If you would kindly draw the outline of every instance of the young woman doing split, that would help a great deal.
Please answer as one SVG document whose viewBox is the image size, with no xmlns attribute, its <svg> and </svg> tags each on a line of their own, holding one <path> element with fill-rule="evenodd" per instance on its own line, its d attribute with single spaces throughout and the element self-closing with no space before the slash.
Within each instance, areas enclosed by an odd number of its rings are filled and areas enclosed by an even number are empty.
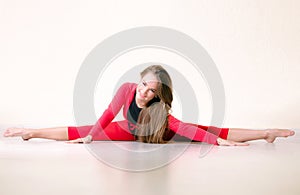
<svg viewBox="0 0 300 195">
<path fill-rule="evenodd" d="M 188 138 L 189 140 L 224 146 L 244 146 L 248 145 L 247 141 L 263 139 L 270 143 L 274 142 L 277 137 L 286 137 L 293 136 L 295 132 L 287 129 L 273 129 L 259 130 L 228 128 L 220 128 L 212 126 L 205 126 L 183 122 L 177 119 L 169 113 L 172 106 L 173 97 L 172 92 L 172 81 L 167 71 L 161 65 L 151 65 L 141 72 L 141 80 L 139 84 L 131 83 L 124 83 L 118 90 L 108 107 L 97 121 L 95 125 L 75 127 L 64 127 L 40 129 L 8 128 L 4 133 L 4 137 L 21 136 L 25 141 L 34 138 L 41 138 L 67 141 L 70 143 L 88 143 L 99 140 L 109 140 L 140 141 L 150 143 L 165 143 L 172 139 L 175 134 Z M 121 121 L 112 122 L 116 115 L 118 114 L 122 107 L 125 120 Z"/>
</svg>

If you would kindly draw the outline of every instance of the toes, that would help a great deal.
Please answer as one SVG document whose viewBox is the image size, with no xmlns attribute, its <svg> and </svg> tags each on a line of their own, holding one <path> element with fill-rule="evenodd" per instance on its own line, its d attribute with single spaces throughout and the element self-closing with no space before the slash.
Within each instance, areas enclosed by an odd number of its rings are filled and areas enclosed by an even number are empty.
<svg viewBox="0 0 300 195">
<path fill-rule="evenodd" d="M 2 134 L 6 137 L 7 137 L 12 133 L 8 130 L 7 130 Z"/>
<path fill-rule="evenodd" d="M 284 137 L 292 136 L 296 133 L 294 131 L 288 130 L 288 131 L 283 134 L 285 134 Z"/>
<path fill-rule="evenodd" d="M 22 129 L 13 128 L 9 128 L 2 134 L 6 137 L 21 136 L 24 134 L 24 130 Z"/>
</svg>

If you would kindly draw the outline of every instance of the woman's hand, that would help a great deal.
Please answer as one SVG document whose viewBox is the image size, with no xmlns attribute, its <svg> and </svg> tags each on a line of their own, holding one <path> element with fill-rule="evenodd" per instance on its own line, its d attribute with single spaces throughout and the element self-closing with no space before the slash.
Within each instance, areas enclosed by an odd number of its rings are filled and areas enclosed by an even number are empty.
<svg viewBox="0 0 300 195">
<path fill-rule="evenodd" d="M 228 140 L 223 139 L 221 138 L 217 138 L 217 141 L 218 145 L 223 146 L 248 146 L 249 144 L 247 143 L 239 142 Z"/>
<path fill-rule="evenodd" d="M 74 140 L 67 141 L 66 143 L 79 143 L 88 144 L 92 142 L 92 136 L 90 135 L 87 136 L 83 138 L 79 138 Z"/>
</svg>

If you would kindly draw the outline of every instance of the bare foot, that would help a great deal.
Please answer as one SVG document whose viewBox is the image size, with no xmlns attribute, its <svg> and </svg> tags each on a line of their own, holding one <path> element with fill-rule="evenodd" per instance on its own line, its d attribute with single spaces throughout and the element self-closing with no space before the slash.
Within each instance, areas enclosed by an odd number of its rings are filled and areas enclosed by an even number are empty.
<svg viewBox="0 0 300 195">
<path fill-rule="evenodd" d="M 287 137 L 292 136 L 296 133 L 295 132 L 291 130 L 279 129 L 269 129 L 267 130 L 266 131 L 266 136 L 265 140 L 269 143 L 273 143 L 277 137 Z"/>
<path fill-rule="evenodd" d="M 23 128 L 10 128 L 6 129 L 6 130 L 3 135 L 5 136 L 3 137 L 15 137 L 19 136 L 22 137 L 23 140 L 29 140 L 30 138 L 30 134 L 28 130 Z"/>
</svg>

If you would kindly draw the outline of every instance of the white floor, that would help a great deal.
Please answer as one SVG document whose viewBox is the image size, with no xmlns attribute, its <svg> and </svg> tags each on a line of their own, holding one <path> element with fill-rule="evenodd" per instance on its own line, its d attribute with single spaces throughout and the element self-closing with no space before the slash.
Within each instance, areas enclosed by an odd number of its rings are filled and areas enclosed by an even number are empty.
<svg viewBox="0 0 300 195">
<path fill-rule="evenodd" d="M 132 142 L 94 142 L 93 145 L 69 144 L 61 142 L 38 139 L 25 142 L 18 138 L 6 138 L 0 137 L 0 194 L 6 195 L 19 194 L 38 195 L 75 194 L 94 195 L 103 194 L 131 194 L 160 194 L 164 195 L 201 194 L 265 194 L 300 194 L 300 131 L 298 130 L 295 136 L 287 139 L 278 139 L 274 144 L 269 144 L 262 141 L 253 141 L 249 147 L 220 147 L 197 143 L 175 143 L 164 145 L 157 145 Z M 187 147 L 186 151 L 180 154 Z"/>
</svg>

